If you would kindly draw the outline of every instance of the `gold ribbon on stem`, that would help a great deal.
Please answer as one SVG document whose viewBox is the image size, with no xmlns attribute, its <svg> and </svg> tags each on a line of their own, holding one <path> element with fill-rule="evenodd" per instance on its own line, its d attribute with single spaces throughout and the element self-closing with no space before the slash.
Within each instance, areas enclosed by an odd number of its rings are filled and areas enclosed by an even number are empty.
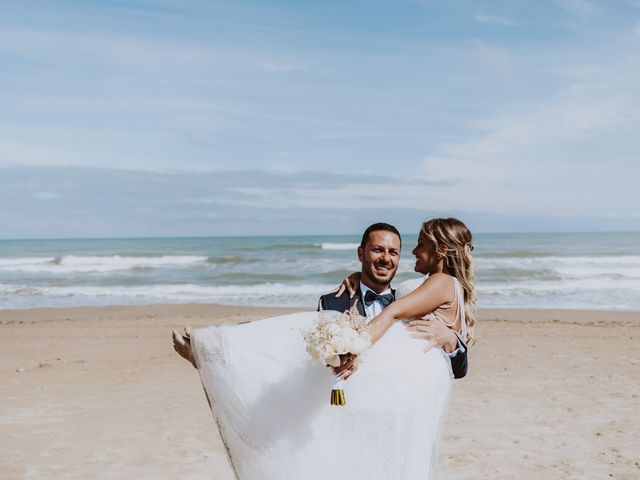
<svg viewBox="0 0 640 480">
<path fill-rule="evenodd" d="M 331 405 L 336 406 L 345 406 L 346 402 L 344 391 L 344 382 L 341 380 L 337 380 L 334 384 L 332 388 L 331 395 Z"/>
</svg>

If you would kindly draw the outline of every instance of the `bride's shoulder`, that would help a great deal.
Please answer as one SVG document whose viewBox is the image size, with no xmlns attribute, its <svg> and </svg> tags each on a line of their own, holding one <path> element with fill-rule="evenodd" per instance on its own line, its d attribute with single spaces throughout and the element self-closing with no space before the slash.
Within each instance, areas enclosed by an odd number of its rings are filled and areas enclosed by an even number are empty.
<svg viewBox="0 0 640 480">
<path fill-rule="evenodd" d="M 436 284 L 451 284 L 455 281 L 453 276 L 443 272 L 438 272 L 428 275 L 425 280 L 431 283 Z"/>
<path fill-rule="evenodd" d="M 456 278 L 448 274 L 441 272 L 437 273 L 431 274 L 425 279 L 425 284 L 427 281 L 430 286 L 430 289 L 434 289 L 446 292 L 448 292 L 455 287 Z"/>
</svg>

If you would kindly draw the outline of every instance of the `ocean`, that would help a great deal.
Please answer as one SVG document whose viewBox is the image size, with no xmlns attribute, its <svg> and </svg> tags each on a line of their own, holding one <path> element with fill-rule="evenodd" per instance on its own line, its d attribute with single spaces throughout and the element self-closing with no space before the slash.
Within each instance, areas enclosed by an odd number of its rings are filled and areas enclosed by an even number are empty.
<svg viewBox="0 0 640 480">
<path fill-rule="evenodd" d="M 0 240 L 0 308 L 58 307 L 166 303 L 219 303 L 236 305 L 316 307 L 318 296 L 335 288 L 346 275 L 360 269 L 356 254 L 359 236 L 284 236 L 280 237 L 105 239 L 71 240 Z M 640 233 L 535 233 L 531 234 L 476 234 L 474 254 L 478 265 L 476 284 L 480 307 L 516 307 L 615 310 L 640 310 Z M 404 245 L 396 282 L 414 277 L 412 251 L 416 237 L 409 235 L 403 237 Z"/>
</svg>

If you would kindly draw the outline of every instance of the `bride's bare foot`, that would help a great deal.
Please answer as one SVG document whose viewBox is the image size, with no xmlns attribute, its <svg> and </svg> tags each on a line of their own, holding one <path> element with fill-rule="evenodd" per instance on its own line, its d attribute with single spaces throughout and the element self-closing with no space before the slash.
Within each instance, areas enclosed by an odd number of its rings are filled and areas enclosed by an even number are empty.
<svg viewBox="0 0 640 480">
<path fill-rule="evenodd" d="M 182 334 L 175 330 L 174 329 L 172 333 L 174 349 L 181 356 L 187 360 L 197 369 L 190 341 L 191 331 L 193 330 L 188 326 L 184 328 L 184 333 Z"/>
</svg>

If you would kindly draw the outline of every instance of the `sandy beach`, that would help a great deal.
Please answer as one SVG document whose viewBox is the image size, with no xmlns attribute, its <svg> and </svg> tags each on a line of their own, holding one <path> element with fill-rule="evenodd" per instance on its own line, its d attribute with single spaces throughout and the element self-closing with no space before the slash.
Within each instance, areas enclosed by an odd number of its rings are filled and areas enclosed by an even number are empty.
<svg viewBox="0 0 640 480">
<path fill-rule="evenodd" d="M 187 324 L 198 326 L 249 321 L 293 310 L 202 305 L 154 305 L 150 306 L 16 310 L 0 310 L 1 359 L 0 410 L 0 479 L 233 479 L 196 371 L 174 353 L 170 339 L 171 329 Z M 465 379 L 456 380 L 435 478 L 440 480 L 469 479 L 633 479 L 640 478 L 640 454 L 638 448 L 640 389 L 640 313 L 544 310 L 483 310 L 478 327 L 479 343 L 470 353 L 470 373 Z"/>
</svg>

